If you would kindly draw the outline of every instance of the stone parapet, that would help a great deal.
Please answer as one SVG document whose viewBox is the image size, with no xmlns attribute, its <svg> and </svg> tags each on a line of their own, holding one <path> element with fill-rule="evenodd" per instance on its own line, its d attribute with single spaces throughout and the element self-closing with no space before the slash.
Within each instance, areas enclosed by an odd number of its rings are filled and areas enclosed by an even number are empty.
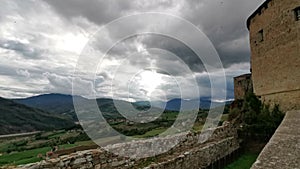
<svg viewBox="0 0 300 169">
<path fill-rule="evenodd" d="M 287 112 L 283 121 L 261 153 L 256 161 L 253 165 L 251 169 L 299 169 L 300 167 L 300 114 L 300 110 L 296 111 L 291 111 Z"/>
</svg>

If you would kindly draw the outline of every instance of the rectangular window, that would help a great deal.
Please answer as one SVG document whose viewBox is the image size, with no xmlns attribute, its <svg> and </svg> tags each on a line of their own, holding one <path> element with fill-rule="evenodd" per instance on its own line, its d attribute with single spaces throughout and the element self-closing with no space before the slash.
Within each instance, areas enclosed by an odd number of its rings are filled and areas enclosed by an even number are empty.
<svg viewBox="0 0 300 169">
<path fill-rule="evenodd" d="M 238 84 L 239 85 L 243 84 L 242 83 L 239 79 Z"/>
<path fill-rule="evenodd" d="M 299 21 L 300 19 L 300 7 L 299 7 L 295 9 L 294 9 L 296 21 Z"/>
<path fill-rule="evenodd" d="M 260 42 L 264 41 L 263 29 L 262 31 L 261 29 L 258 33 L 258 41 Z"/>
</svg>

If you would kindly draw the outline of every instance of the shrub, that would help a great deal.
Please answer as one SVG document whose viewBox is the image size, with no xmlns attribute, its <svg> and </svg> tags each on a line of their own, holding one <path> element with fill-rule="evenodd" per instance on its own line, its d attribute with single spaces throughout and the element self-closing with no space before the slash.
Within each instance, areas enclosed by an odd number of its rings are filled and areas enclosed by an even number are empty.
<svg viewBox="0 0 300 169">
<path fill-rule="evenodd" d="M 252 93 L 248 93 L 245 98 L 242 104 L 241 108 L 235 108 L 231 110 L 228 119 L 230 120 L 237 119 L 238 124 L 242 127 L 239 132 L 244 140 L 249 140 L 258 139 L 266 141 L 269 140 L 277 128 L 280 124 L 284 116 L 284 113 L 280 111 L 279 105 L 275 105 L 271 111 L 269 104 L 268 106 L 264 104 Z"/>
<path fill-rule="evenodd" d="M 238 117 L 239 114 L 241 114 L 241 110 L 237 108 L 235 108 L 231 110 L 228 116 L 228 120 L 230 121 Z"/>
</svg>

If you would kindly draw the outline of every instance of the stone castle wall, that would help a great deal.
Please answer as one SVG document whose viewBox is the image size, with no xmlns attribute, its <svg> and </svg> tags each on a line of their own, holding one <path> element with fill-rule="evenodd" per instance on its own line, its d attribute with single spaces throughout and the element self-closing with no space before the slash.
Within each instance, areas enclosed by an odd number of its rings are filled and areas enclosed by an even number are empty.
<svg viewBox="0 0 300 169">
<path fill-rule="evenodd" d="M 300 6 L 300 0 L 267 0 L 248 20 L 248 26 L 250 33 L 251 57 L 251 64 L 254 93 L 262 98 L 263 101 L 273 104 L 275 103 L 280 105 L 284 110 L 288 110 L 296 108 L 300 109 L 300 63 L 300 20 L 297 21 L 294 9 Z"/>
<path fill-rule="evenodd" d="M 234 77 L 234 92 L 235 100 L 243 100 L 247 92 L 253 92 L 252 82 L 251 78 L 251 74 L 246 74 L 236 77 Z"/>
<path fill-rule="evenodd" d="M 96 149 L 81 151 L 53 159 L 45 160 L 37 163 L 20 166 L 20 168 L 42 169 L 43 168 L 59 168 L 57 169 L 70 168 L 74 169 L 81 168 L 101 168 L 105 169 L 120 168 L 148 168 L 158 168 L 170 169 L 182 168 L 196 169 L 208 166 L 215 161 L 221 159 L 235 151 L 239 148 L 239 146 L 236 129 L 229 124 L 216 128 L 211 136 L 205 143 L 199 143 L 199 139 L 207 134 L 212 133 L 212 129 L 202 132 L 202 134 L 198 133 L 188 133 L 184 140 L 169 151 L 163 154 L 153 157 L 157 160 L 150 160 L 154 158 L 133 159 L 116 155 L 103 150 L 104 149 Z M 177 135 L 173 137 L 169 137 L 165 139 L 155 138 L 139 141 L 116 144 L 112 146 L 121 150 L 134 152 L 141 148 L 141 145 L 152 145 L 148 143 L 162 141 L 166 144 L 172 143 L 174 139 L 177 139 Z M 130 150 L 127 148 L 130 147 Z"/>
<path fill-rule="evenodd" d="M 262 100 L 263 100 L 265 104 L 274 105 L 275 103 L 279 105 L 282 110 L 295 110 L 299 109 L 300 95 L 300 90 L 296 90 L 296 91 L 283 92 L 267 95 L 262 96 Z"/>
</svg>

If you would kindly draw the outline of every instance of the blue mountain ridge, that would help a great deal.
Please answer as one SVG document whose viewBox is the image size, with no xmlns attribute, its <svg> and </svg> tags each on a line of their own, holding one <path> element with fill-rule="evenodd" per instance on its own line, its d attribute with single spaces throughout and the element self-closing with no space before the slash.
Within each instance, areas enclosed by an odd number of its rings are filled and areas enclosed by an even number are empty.
<svg viewBox="0 0 300 169">
<path fill-rule="evenodd" d="M 46 111 L 54 113 L 63 114 L 68 114 L 74 118 L 77 116 L 74 114 L 73 97 L 74 97 L 78 100 L 89 100 L 80 96 L 76 96 L 61 94 L 53 93 L 55 94 L 44 94 L 36 96 L 20 99 L 13 99 L 15 102 L 19 103 Z M 190 100 L 186 100 L 179 98 L 172 99 L 166 102 L 160 101 L 154 101 L 150 103 L 149 101 L 139 101 L 131 103 L 136 107 L 139 108 L 143 107 L 148 108 L 151 106 L 162 109 L 170 110 L 175 111 L 179 111 L 182 105 L 182 110 L 189 110 L 196 109 L 199 105 L 199 108 L 204 109 L 209 109 L 211 105 L 212 101 L 210 97 L 202 97 L 198 99 L 200 100 L 194 99 Z M 99 106 L 105 109 L 105 107 L 110 107 L 114 104 L 112 99 L 108 98 L 97 98 L 97 102 Z M 214 106 L 221 105 L 216 102 L 213 102 L 216 105 Z M 225 103 L 228 104 L 228 102 Z"/>
</svg>

